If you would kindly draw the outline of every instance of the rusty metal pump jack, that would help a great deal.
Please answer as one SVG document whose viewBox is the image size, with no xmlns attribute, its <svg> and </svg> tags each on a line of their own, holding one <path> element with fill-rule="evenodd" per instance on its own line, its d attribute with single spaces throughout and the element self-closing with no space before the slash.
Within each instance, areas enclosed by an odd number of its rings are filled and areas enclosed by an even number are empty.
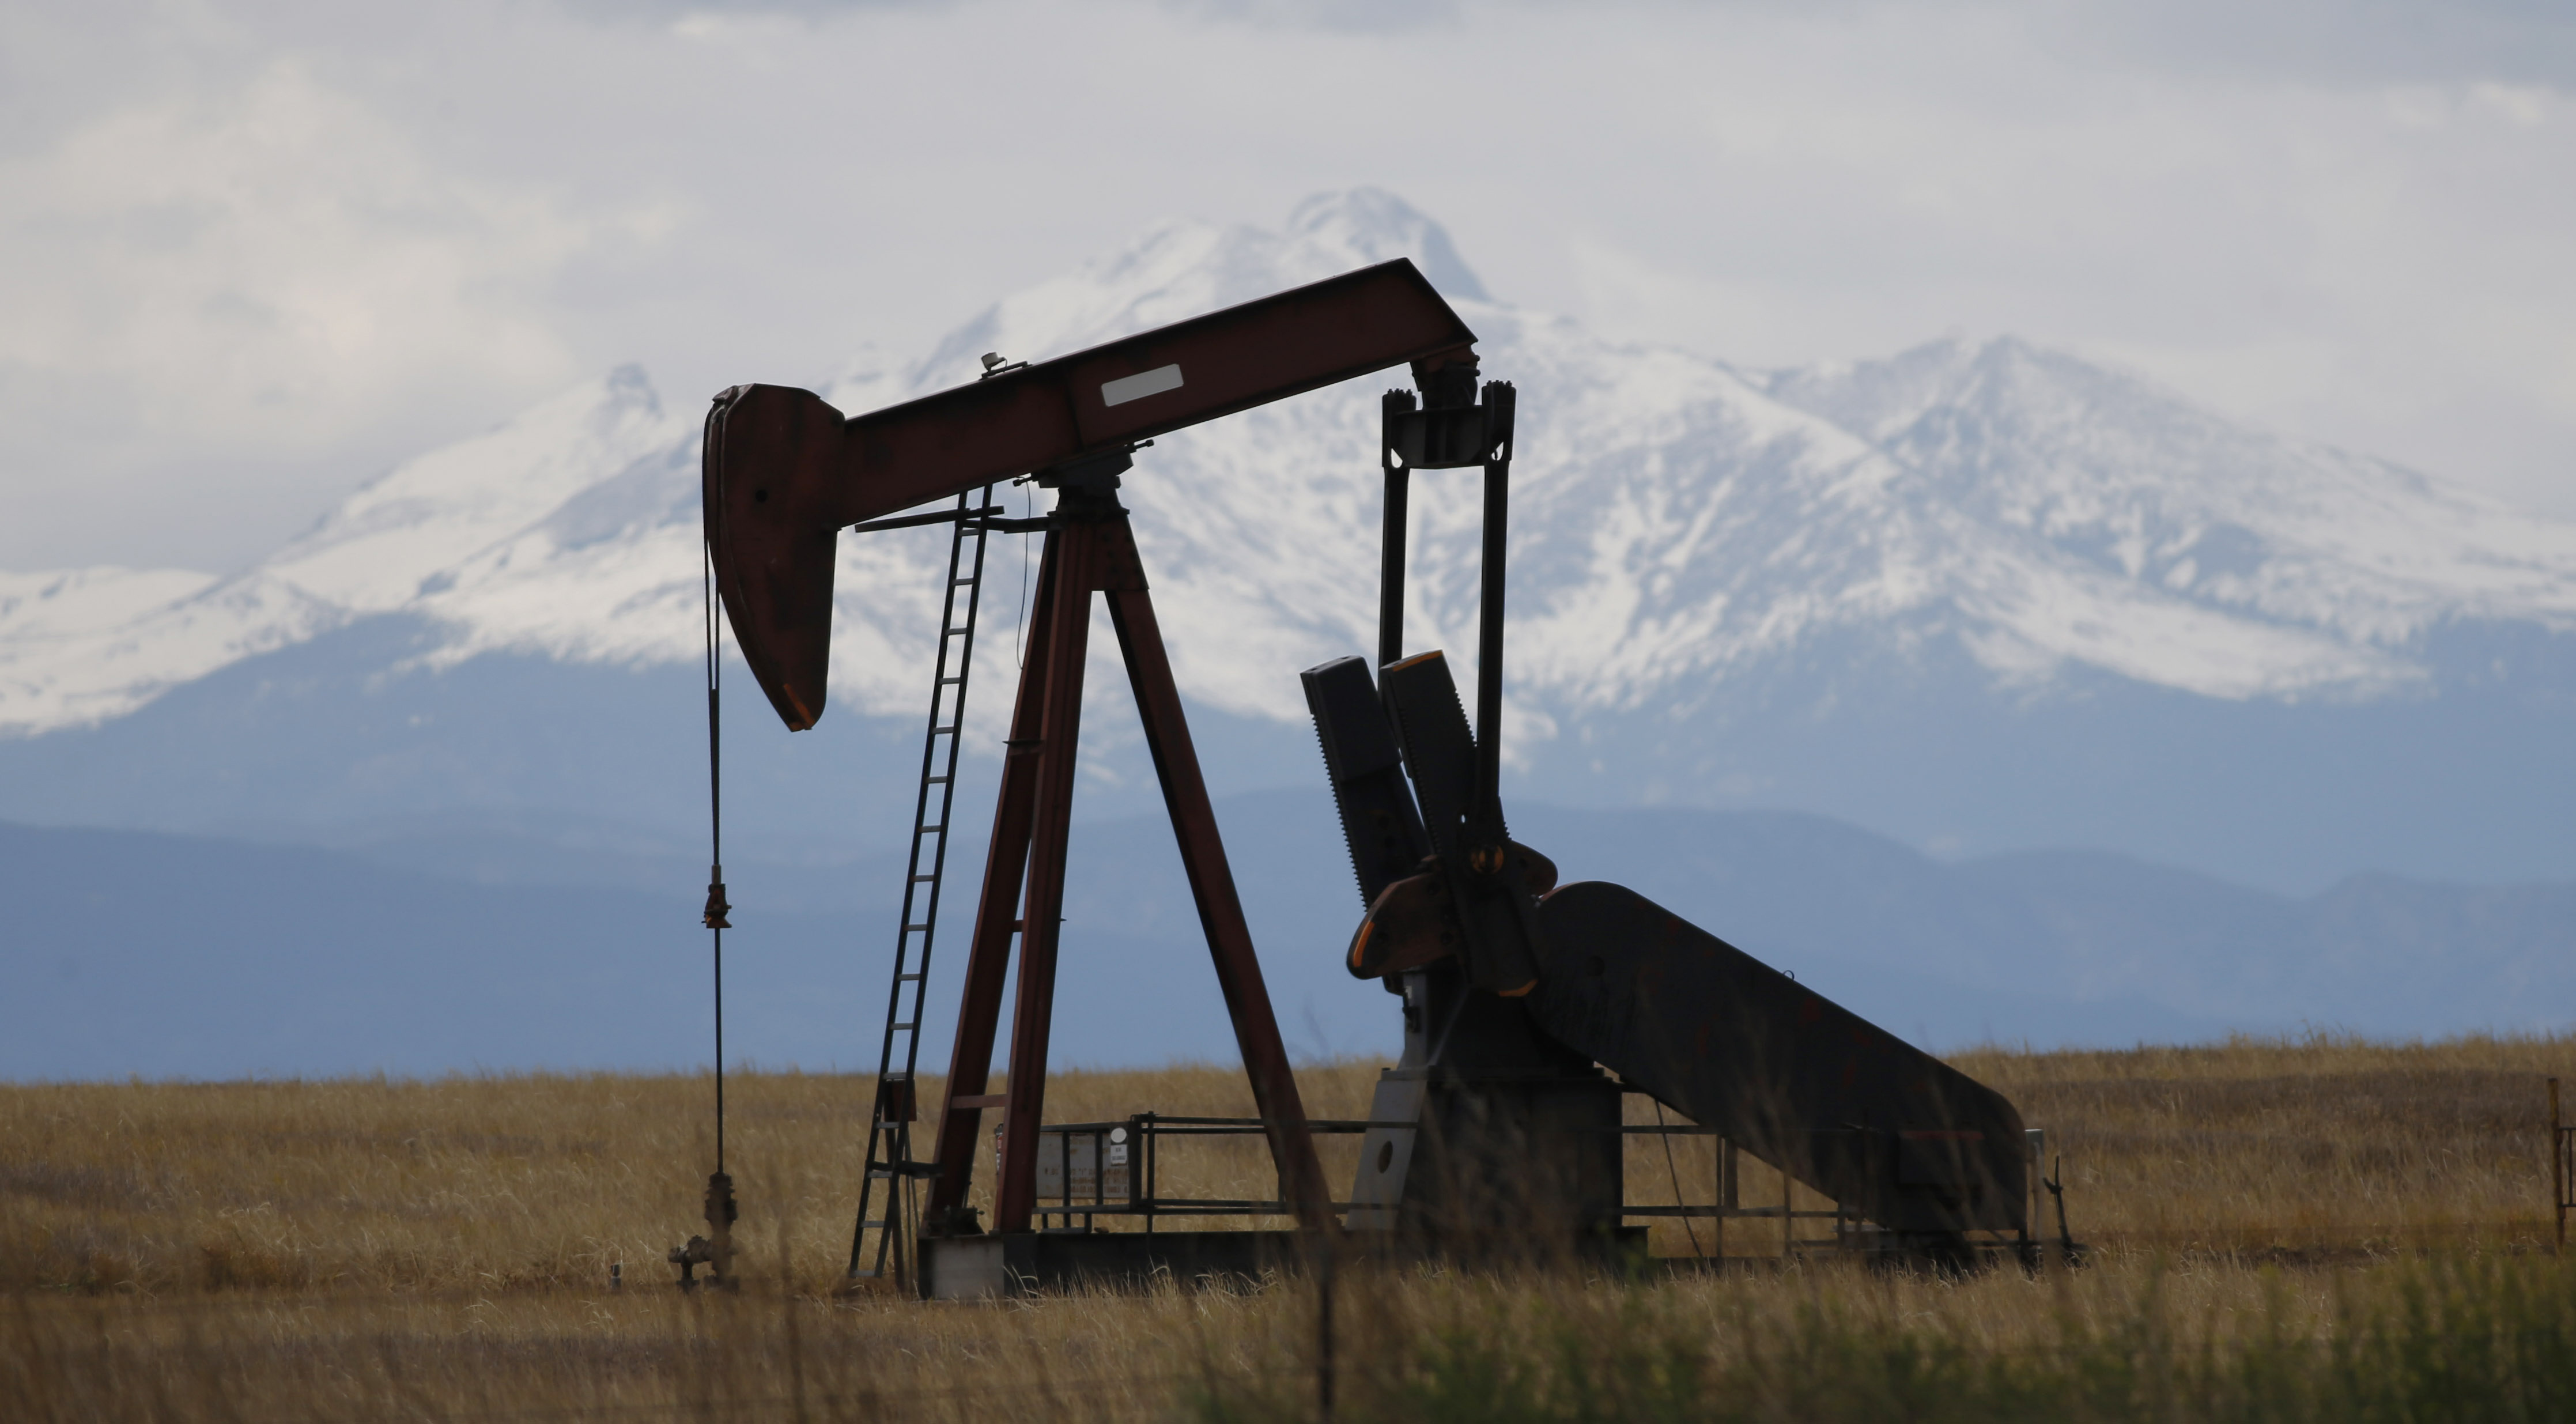
<svg viewBox="0 0 2576 1424">
<path fill-rule="evenodd" d="M 928 1295 L 1136 1266 L 1118 1253 L 1141 1241 L 1177 1273 L 1251 1266 L 1251 1232 L 1070 1235 L 1031 1231 L 1089 617 L 1094 593 L 1107 605 L 1279 1179 L 1281 1203 L 1312 1241 L 1348 1231 L 1448 1251 L 1637 1249 L 1642 1232 L 1621 1226 L 1622 1091 L 1643 1091 L 1833 1199 L 1900 1253 L 1964 1255 L 1972 1233 L 2030 1241 L 2027 1142 L 2009 1101 L 1628 890 L 1599 882 L 1558 887 L 1553 863 L 1510 838 L 1499 797 L 1504 591 L 1515 390 L 1479 380 L 1473 335 L 1409 262 L 1397 260 L 1036 365 L 998 366 L 975 383 L 853 418 L 800 389 L 738 385 L 718 397 L 705 427 L 705 524 L 714 582 L 748 665 L 790 730 L 809 728 L 824 709 L 837 532 L 954 520 L 960 529 L 1024 527 L 966 496 L 1017 475 L 1056 491 L 1032 616 L 932 1161 L 886 1163 L 889 1178 L 930 1178 L 917 1287 Z M 1384 400 L 1385 541 L 1377 667 L 1346 657 L 1303 674 L 1366 913 L 1346 953 L 1349 970 L 1403 996 L 1406 1051 L 1379 1086 L 1366 1131 L 1350 1201 L 1329 1199 L 1209 802 L 1118 486 L 1135 453 L 1158 435 L 1401 363 L 1417 387 Z M 1470 727 L 1443 654 L 1403 655 L 1400 617 L 1410 473 L 1481 465 L 1485 479 L 1476 726 Z M 967 1201 L 985 1110 L 1003 1112 L 993 1222 L 981 1223 Z M 1020 962 L 1006 1088 L 990 1090 L 1003 988 L 1015 942 Z M 946 497 L 951 513 L 886 517 Z"/>
<path fill-rule="evenodd" d="M 1137 451 L 1159 434 L 1406 362 L 1427 386 L 1473 379 L 1472 334 L 1411 264 L 1400 259 L 1037 365 L 992 370 L 977 383 L 851 419 L 808 392 L 758 384 L 725 391 L 707 418 L 704 463 L 705 524 L 717 586 L 746 662 L 790 730 L 809 728 L 824 709 L 836 533 L 909 507 L 1029 473 L 1059 498 L 1045 521 L 1045 544 L 934 1152 L 924 1231 L 925 1269 L 972 1254 L 976 1269 L 1033 1272 L 1045 1240 L 1030 1232 L 1092 595 L 1106 602 L 1286 1203 L 1304 1231 L 1332 1233 L 1336 1221 L 1193 747 L 1118 483 Z M 994 1219 L 988 1230 L 967 1202 L 984 1111 L 1003 1112 Z M 1020 963 L 1006 1088 L 989 1090 L 1002 993 L 1015 942 Z"/>
</svg>

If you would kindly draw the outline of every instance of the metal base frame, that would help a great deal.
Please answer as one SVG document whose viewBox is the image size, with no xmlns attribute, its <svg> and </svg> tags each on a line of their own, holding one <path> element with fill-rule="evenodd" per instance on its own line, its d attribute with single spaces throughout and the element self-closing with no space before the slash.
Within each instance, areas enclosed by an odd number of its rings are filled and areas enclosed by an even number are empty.
<svg viewBox="0 0 2576 1424">
<path fill-rule="evenodd" d="M 925 1237 L 919 1242 L 920 1295 L 931 1300 L 985 1299 L 1080 1287 L 1133 1287 L 1164 1279 L 1187 1283 L 1217 1278 L 1251 1280 L 1300 1268 L 1312 1251 L 1313 1235 L 1298 1231 L 1219 1230 L 1168 1232 L 1017 1232 L 965 1237 Z"/>
<path fill-rule="evenodd" d="M 1624 1228 L 1579 1239 L 1547 1243 L 1516 1232 L 1446 1240 L 1440 1246 L 1360 1232 L 1328 1248 L 1314 1232 L 1267 1230 L 1128 1232 L 1052 1231 L 923 1238 L 919 1243 L 920 1293 L 927 1300 L 978 1300 L 1074 1289 L 1135 1288 L 1167 1281 L 1182 1284 L 1257 1282 L 1273 1276 L 1300 1274 L 1318 1264 L 1320 1250 L 1331 1249 L 1339 1262 L 1374 1261 L 1397 1263 L 1433 1259 L 1468 1265 L 1575 1260 L 1630 1275 L 1660 1264 L 1647 1257 L 1644 1228 Z"/>
</svg>

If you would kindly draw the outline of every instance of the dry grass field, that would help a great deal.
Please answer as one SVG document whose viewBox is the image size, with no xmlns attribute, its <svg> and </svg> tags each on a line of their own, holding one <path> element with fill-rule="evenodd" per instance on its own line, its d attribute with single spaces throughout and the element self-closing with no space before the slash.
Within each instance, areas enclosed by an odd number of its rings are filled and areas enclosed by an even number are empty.
<svg viewBox="0 0 2576 1424">
<path fill-rule="evenodd" d="M 870 1086 L 864 1079 L 763 1073 L 729 1080 L 729 1155 L 742 1203 L 743 1289 L 682 1297 L 661 1254 L 692 1231 L 712 1149 L 707 1078 L 592 1076 L 0 1087 L 0 1416 L 8 1419 L 891 1418 L 1315 1418 L 1316 1287 L 1299 1279 L 970 1305 L 837 1296 Z M 2576 1067 L 2576 1040 L 2470 1040 L 2403 1046 L 2323 1038 L 2100 1053 L 1970 1052 L 1955 1061 L 2009 1094 L 2063 1155 L 2073 1228 L 2100 1252 L 2087 1270 L 1945 1279 L 1874 1273 L 1812 1255 L 1783 1264 L 1775 1225 L 1736 1222 L 1722 1243 L 1738 1269 L 1614 1282 L 1568 1270 L 1507 1278 L 1355 1269 L 1337 1282 L 1336 1386 L 1343 1418 L 2549 1418 L 2576 1412 L 2576 1278 L 2550 1256 L 2544 1077 Z M 1050 1120 L 1249 1112 L 1239 1074 L 1187 1066 L 1156 1072 L 1059 1075 L 1049 1086 Z M 1631 1200 L 1708 1199 L 1714 1161 L 1705 1138 L 1631 1142 Z M 1165 1165 L 1199 1195 L 1267 1194 L 1266 1163 L 1249 1143 L 1205 1145 Z M 1351 1063 L 1303 1074 L 1310 1113 L 1360 1117 L 1376 1065 Z M 1689 1257 L 1713 1243 L 1662 1223 L 1653 1249 Z M 1776 1179 L 1748 1169 L 1746 1203 L 1776 1200 Z"/>
</svg>

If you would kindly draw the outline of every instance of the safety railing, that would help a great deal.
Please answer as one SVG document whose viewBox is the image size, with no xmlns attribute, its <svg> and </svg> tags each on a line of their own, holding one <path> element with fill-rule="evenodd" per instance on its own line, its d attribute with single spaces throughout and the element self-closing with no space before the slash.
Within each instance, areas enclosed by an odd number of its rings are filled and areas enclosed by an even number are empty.
<svg viewBox="0 0 2576 1424">
<path fill-rule="evenodd" d="M 1291 1209 L 1283 1200 L 1168 1196 L 1160 1191 L 1160 1160 L 1164 1139 L 1263 1135 L 1269 1124 L 1258 1118 L 1175 1116 L 1147 1112 L 1114 1122 L 1055 1124 L 1040 1128 L 1036 1174 L 1040 1229 L 1088 1229 L 1099 1215 L 1143 1217 L 1149 1233 L 1159 1217 L 1291 1215 Z M 1307 1131 L 1315 1135 L 1362 1134 L 1375 1127 L 1412 1128 L 1416 1124 L 1359 1120 L 1307 1120 Z M 1348 1210 L 1352 1203 L 1333 1202 L 1332 1211 Z"/>
<path fill-rule="evenodd" d="M 1162 1189 L 1162 1161 L 1166 1140 L 1263 1135 L 1269 1126 L 1260 1118 L 1177 1116 L 1146 1112 L 1122 1120 L 1048 1125 L 1040 1129 L 1036 1170 L 1037 1224 L 1040 1230 L 1092 1230 L 1101 1217 L 1138 1217 L 1149 1234 L 1163 1217 L 1291 1216 L 1291 1208 L 1281 1199 L 1199 1197 L 1168 1194 Z M 1706 1257 L 1726 1257 L 1726 1222 L 1779 1222 L 1778 1251 L 1785 1258 L 1811 1249 L 1866 1249 L 1873 1230 L 1854 1209 L 1839 1202 L 1800 1207 L 1794 1176 L 1780 1169 L 1780 1202 L 1775 1205 L 1744 1205 L 1745 1159 L 1762 1160 L 1712 1127 L 1680 1122 L 1624 1125 L 1617 1130 L 1625 1137 L 1712 1138 L 1717 1154 L 1717 1201 L 1620 1205 L 1622 1219 L 1710 1221 L 1715 1229 Z M 1417 1130 L 1416 1121 L 1307 1120 L 1307 1131 L 1318 1136 L 1363 1134 L 1373 1129 Z M 2032 1132 L 2033 1230 L 2014 1239 L 2027 1244 L 2038 1224 L 2042 1135 Z M 1797 1233 L 1801 1222 L 1831 1222 L 1830 1236 L 1801 1238 Z M 1361 1204 L 1335 1200 L 1328 1209 L 1340 1213 Z"/>
</svg>

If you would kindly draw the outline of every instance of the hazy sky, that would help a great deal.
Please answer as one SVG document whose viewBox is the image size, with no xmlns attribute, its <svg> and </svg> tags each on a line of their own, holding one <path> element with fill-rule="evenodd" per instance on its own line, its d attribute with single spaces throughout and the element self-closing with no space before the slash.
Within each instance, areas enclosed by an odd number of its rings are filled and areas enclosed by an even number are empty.
<svg viewBox="0 0 2576 1424">
<path fill-rule="evenodd" d="M 1759 364 L 1882 354 L 1943 333 L 2014 333 L 2123 364 L 2270 427 L 2398 458 L 2533 508 L 2576 516 L 2576 13 L 2563 3 L 1705 4 L 1177 3 L 613 4 L 603 0 L 451 0 L 429 5 L 132 3 L 0 4 L 0 569 L 115 562 L 225 569 L 249 561 L 395 459 L 486 426 L 568 382 L 631 359 L 677 404 L 741 379 L 811 383 L 870 341 L 904 353 L 991 300 L 1173 216 L 1274 225 L 1309 191 L 1377 183 L 1439 218 L 1499 298 L 1581 317 L 1603 331 Z"/>
</svg>

